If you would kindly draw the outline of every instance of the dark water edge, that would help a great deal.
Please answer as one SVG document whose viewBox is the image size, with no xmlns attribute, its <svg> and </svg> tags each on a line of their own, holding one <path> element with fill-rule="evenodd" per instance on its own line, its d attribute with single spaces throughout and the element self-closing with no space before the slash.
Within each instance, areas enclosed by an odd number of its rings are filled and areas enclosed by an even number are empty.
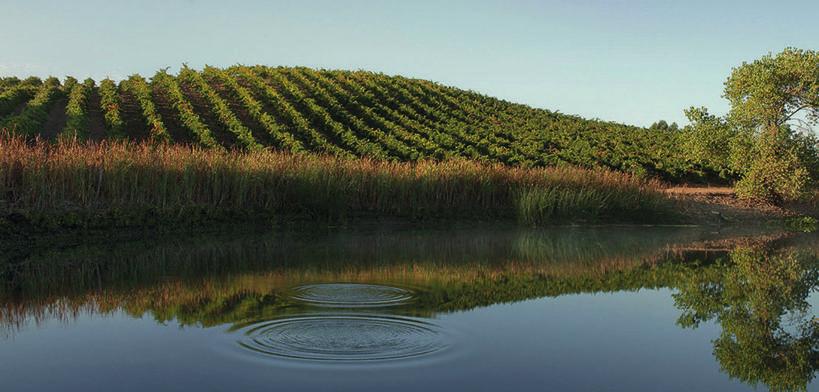
<svg viewBox="0 0 819 392">
<path fill-rule="evenodd" d="M 556 217 L 537 223 L 524 223 L 515 216 L 515 211 L 475 211 L 471 213 L 460 211 L 454 215 L 417 213 L 397 216 L 374 213 L 347 213 L 339 216 L 322 214 L 296 213 L 286 214 L 247 210 L 225 211 L 204 208 L 178 211 L 136 210 L 101 212 L 54 213 L 34 212 L 15 212 L 0 216 L 0 243 L 12 244 L 35 240 L 45 244 L 73 237 L 79 237 L 91 240 L 113 234 L 123 238 L 139 239 L 154 233 L 187 233 L 198 234 L 229 230 L 266 230 L 272 228 L 287 228 L 295 230 L 347 227 L 351 228 L 376 226 L 395 227 L 467 227 L 471 226 L 526 227 L 619 225 L 656 225 L 665 226 L 692 225 L 691 219 L 669 209 L 653 211 L 637 211 L 629 215 L 584 217 L 582 211 L 577 211 L 574 216 Z M 753 226 L 781 226 L 781 222 L 775 221 L 753 222 Z M 704 225 L 713 225 L 715 222 L 699 222 Z"/>
<path fill-rule="evenodd" d="M 372 223 L 342 227 L 308 225 L 280 227 L 219 226 L 206 233 L 116 233 L 89 241 L 80 237 L 4 255 L 0 262 L 0 351 L 0 385 L 11 390 L 76 390 L 94 388 L 181 390 L 194 388 L 263 390 L 274 386 L 287 390 L 433 390 L 472 389 L 647 390 L 814 390 L 819 354 L 819 323 L 816 316 L 819 282 L 819 236 L 755 227 L 561 226 L 529 229 L 512 224 L 462 222 L 425 225 Z M 165 383 L 157 374 L 173 379 Z"/>
</svg>

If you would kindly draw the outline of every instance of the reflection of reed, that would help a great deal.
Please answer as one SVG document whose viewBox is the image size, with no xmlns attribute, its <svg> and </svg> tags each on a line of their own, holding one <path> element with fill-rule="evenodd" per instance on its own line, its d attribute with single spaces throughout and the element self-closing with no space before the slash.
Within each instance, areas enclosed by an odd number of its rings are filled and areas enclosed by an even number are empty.
<svg viewBox="0 0 819 392">
<path fill-rule="evenodd" d="M 632 282 L 618 281 L 617 274 L 652 265 L 692 243 L 703 240 L 703 233 L 690 229 L 623 229 L 614 230 L 596 229 L 512 230 L 407 231 L 375 234 L 366 232 L 273 234 L 247 236 L 233 235 L 203 238 L 171 239 L 154 244 L 126 243 L 107 248 L 85 247 L 36 255 L 18 263 L 8 265 L 2 272 L 0 323 L 12 327 L 47 318 L 69 320 L 81 312 L 106 313 L 120 309 L 132 315 L 150 313 L 158 320 L 178 319 L 184 322 L 209 324 L 236 320 L 266 312 L 277 312 L 289 305 L 281 290 L 303 283 L 324 281 L 377 282 L 424 288 L 428 295 L 420 301 L 431 311 L 524 298 L 537 294 L 638 287 L 657 284 L 635 274 Z M 476 300 L 459 302 L 452 298 L 439 297 L 457 295 L 453 289 L 471 285 L 485 289 L 480 283 L 509 281 L 510 277 L 522 285 L 504 287 L 505 293 L 470 293 Z M 614 279 L 606 286 L 601 279 Z"/>
</svg>

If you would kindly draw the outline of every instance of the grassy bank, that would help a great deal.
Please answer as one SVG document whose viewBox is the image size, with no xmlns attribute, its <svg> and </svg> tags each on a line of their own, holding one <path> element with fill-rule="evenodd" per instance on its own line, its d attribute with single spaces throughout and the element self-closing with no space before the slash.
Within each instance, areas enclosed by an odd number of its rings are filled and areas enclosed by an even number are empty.
<svg viewBox="0 0 819 392">
<path fill-rule="evenodd" d="M 514 219 L 526 224 L 545 224 L 570 221 L 623 222 L 649 222 L 668 218 L 669 205 L 658 189 L 660 184 L 623 173 L 566 167 L 556 168 L 523 168 L 461 160 L 438 162 L 401 163 L 366 159 L 348 159 L 310 154 L 296 154 L 263 150 L 244 152 L 173 145 L 132 144 L 127 142 L 61 143 L 28 142 L 20 137 L 0 137 L 0 207 L 6 226 L 24 224 L 49 227 L 139 226 L 149 224 L 299 217 L 337 222 L 362 216 L 373 217 L 420 219 L 457 218 Z"/>
</svg>

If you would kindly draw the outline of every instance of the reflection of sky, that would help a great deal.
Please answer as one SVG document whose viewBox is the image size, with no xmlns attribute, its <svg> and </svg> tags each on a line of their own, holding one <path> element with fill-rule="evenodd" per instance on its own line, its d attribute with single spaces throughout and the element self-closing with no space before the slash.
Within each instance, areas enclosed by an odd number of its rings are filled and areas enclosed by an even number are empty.
<svg viewBox="0 0 819 392">
<path fill-rule="evenodd" d="M 798 336 L 801 328 L 805 325 L 805 323 L 817 317 L 819 310 L 819 292 L 813 292 L 806 300 L 810 307 L 805 312 L 797 311 L 791 311 L 782 316 L 782 322 L 781 326 L 784 332 L 794 336 Z"/>
<path fill-rule="evenodd" d="M 430 320 L 448 333 L 452 349 L 446 355 L 384 366 L 323 367 L 316 365 L 292 366 L 251 356 L 235 347 L 237 336 L 225 332 L 228 327 L 202 328 L 157 324 L 148 318 L 132 319 L 120 313 L 107 317 L 84 315 L 68 325 L 52 320 L 39 327 L 18 332 L 12 340 L 3 342 L 0 352 L 0 379 L 8 390 L 47 390 L 59 385 L 61 390 L 138 389 L 279 390 L 512 390 L 655 390 L 672 391 L 709 390 L 750 390 L 721 373 L 712 355 L 712 341 L 719 333 L 718 327 L 709 322 L 696 329 L 681 329 L 674 324 L 680 312 L 675 308 L 669 289 L 605 294 L 584 294 L 532 300 L 449 314 Z"/>
<path fill-rule="evenodd" d="M 59 304 L 63 292 L 86 292 L 90 301 L 123 291 L 125 307 L 157 309 L 158 314 L 189 316 L 190 326 L 181 327 L 175 320 L 160 325 L 148 314 L 137 320 L 118 310 L 108 315 L 46 311 L 46 307 L 31 307 L 28 322 L 5 337 L 0 329 L 0 384 L 3 390 L 66 390 L 130 389 L 332 390 L 509 390 L 512 386 L 532 390 L 750 390 L 749 386 L 730 380 L 714 359 L 712 342 L 722 330 L 712 322 L 702 323 L 698 328 L 682 329 L 675 324 L 680 314 L 668 289 L 566 295 L 439 314 L 428 321 L 449 348 L 422 357 L 366 366 L 338 366 L 267 356 L 241 349 L 236 342 L 249 340 L 239 333 L 271 320 L 257 320 L 232 330 L 230 324 L 201 329 L 194 320 L 212 320 L 221 314 L 241 317 L 244 305 L 254 306 L 229 290 L 222 296 L 187 297 L 167 290 L 172 302 L 140 307 L 166 290 L 140 290 L 177 277 L 188 277 L 194 290 L 203 276 L 205 286 L 219 287 L 219 278 L 238 274 L 235 288 L 264 293 L 280 286 L 261 279 L 261 288 L 240 278 L 265 275 L 274 264 L 289 269 L 291 277 L 303 269 L 326 269 L 328 273 L 356 265 L 368 271 L 410 264 L 421 266 L 433 262 L 470 269 L 473 261 L 496 267 L 517 257 L 541 261 L 545 266 L 568 267 L 570 272 L 589 272 L 610 265 L 600 261 L 666 252 L 669 244 L 697 244 L 705 238 L 732 238 L 729 233 L 707 234 L 698 229 L 623 228 L 510 230 L 386 231 L 369 228 L 359 232 L 257 234 L 249 237 L 200 237 L 122 245 L 104 252 L 92 246 L 31 259 L 32 269 L 36 277 L 23 274 L 35 305 L 38 298 L 55 298 L 45 304 Z M 339 342 L 338 336 L 350 336 L 351 327 L 343 330 L 328 328 L 292 334 L 296 339 L 267 338 L 296 343 L 301 348 L 317 348 L 320 342 Z M 454 301 L 519 293 L 525 298 L 526 289 L 515 285 L 477 285 L 478 294 L 465 290 L 460 298 L 457 280 L 452 283 Z M 428 313 L 419 295 L 419 308 L 412 305 L 346 310 L 353 312 L 372 312 L 379 316 L 435 314 L 434 299 Z M 290 316 L 324 317 L 338 311 L 334 307 L 303 305 L 276 308 Z M 369 342 L 419 342 L 388 328 L 360 335 Z M 817 243 L 813 234 L 786 239 L 783 245 L 812 246 Z M 110 262 L 109 280 L 98 281 L 99 274 L 73 276 L 70 272 L 94 271 Z M 806 299 L 812 306 L 806 317 L 815 317 L 819 302 L 819 291 Z M 42 310 L 44 322 L 39 326 L 31 319 Z M 610 277 L 616 282 L 619 262 L 613 263 Z M 412 289 L 426 293 L 421 279 Z M 79 284 L 64 288 L 60 282 Z"/>
<path fill-rule="evenodd" d="M 184 61 L 193 66 L 245 64 L 294 65 L 350 69 L 365 69 L 430 79 L 551 110 L 646 126 L 659 119 L 684 123 L 683 108 L 704 105 L 721 114 L 728 106 L 721 96 L 725 78 L 733 67 L 790 45 L 807 49 L 819 49 L 819 2 L 812 0 L 776 1 L 656 1 L 532 0 L 382 1 L 348 0 L 279 1 L 251 0 L 235 4 L 214 0 L 162 1 L 88 0 L 84 1 L 4 0 L 0 17 L 0 41 L 3 49 L 0 74 L 47 74 L 122 78 L 133 73 L 151 74 L 163 66 L 179 67 Z"/>
</svg>

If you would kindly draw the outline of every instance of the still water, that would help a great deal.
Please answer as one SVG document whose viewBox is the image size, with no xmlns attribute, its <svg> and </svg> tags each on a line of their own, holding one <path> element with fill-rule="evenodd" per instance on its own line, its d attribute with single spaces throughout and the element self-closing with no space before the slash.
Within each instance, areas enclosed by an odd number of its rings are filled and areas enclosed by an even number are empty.
<svg viewBox="0 0 819 392">
<path fill-rule="evenodd" d="M 138 241 L 79 242 L 50 249 L 7 251 L 0 263 L 0 387 L 3 391 L 80 390 L 378 390 L 582 390 L 672 391 L 819 390 L 814 378 L 819 367 L 819 236 L 806 234 L 689 228 L 623 227 L 528 229 L 510 228 L 452 228 L 361 227 L 356 229 L 239 231 L 193 236 L 174 236 Z"/>
</svg>

